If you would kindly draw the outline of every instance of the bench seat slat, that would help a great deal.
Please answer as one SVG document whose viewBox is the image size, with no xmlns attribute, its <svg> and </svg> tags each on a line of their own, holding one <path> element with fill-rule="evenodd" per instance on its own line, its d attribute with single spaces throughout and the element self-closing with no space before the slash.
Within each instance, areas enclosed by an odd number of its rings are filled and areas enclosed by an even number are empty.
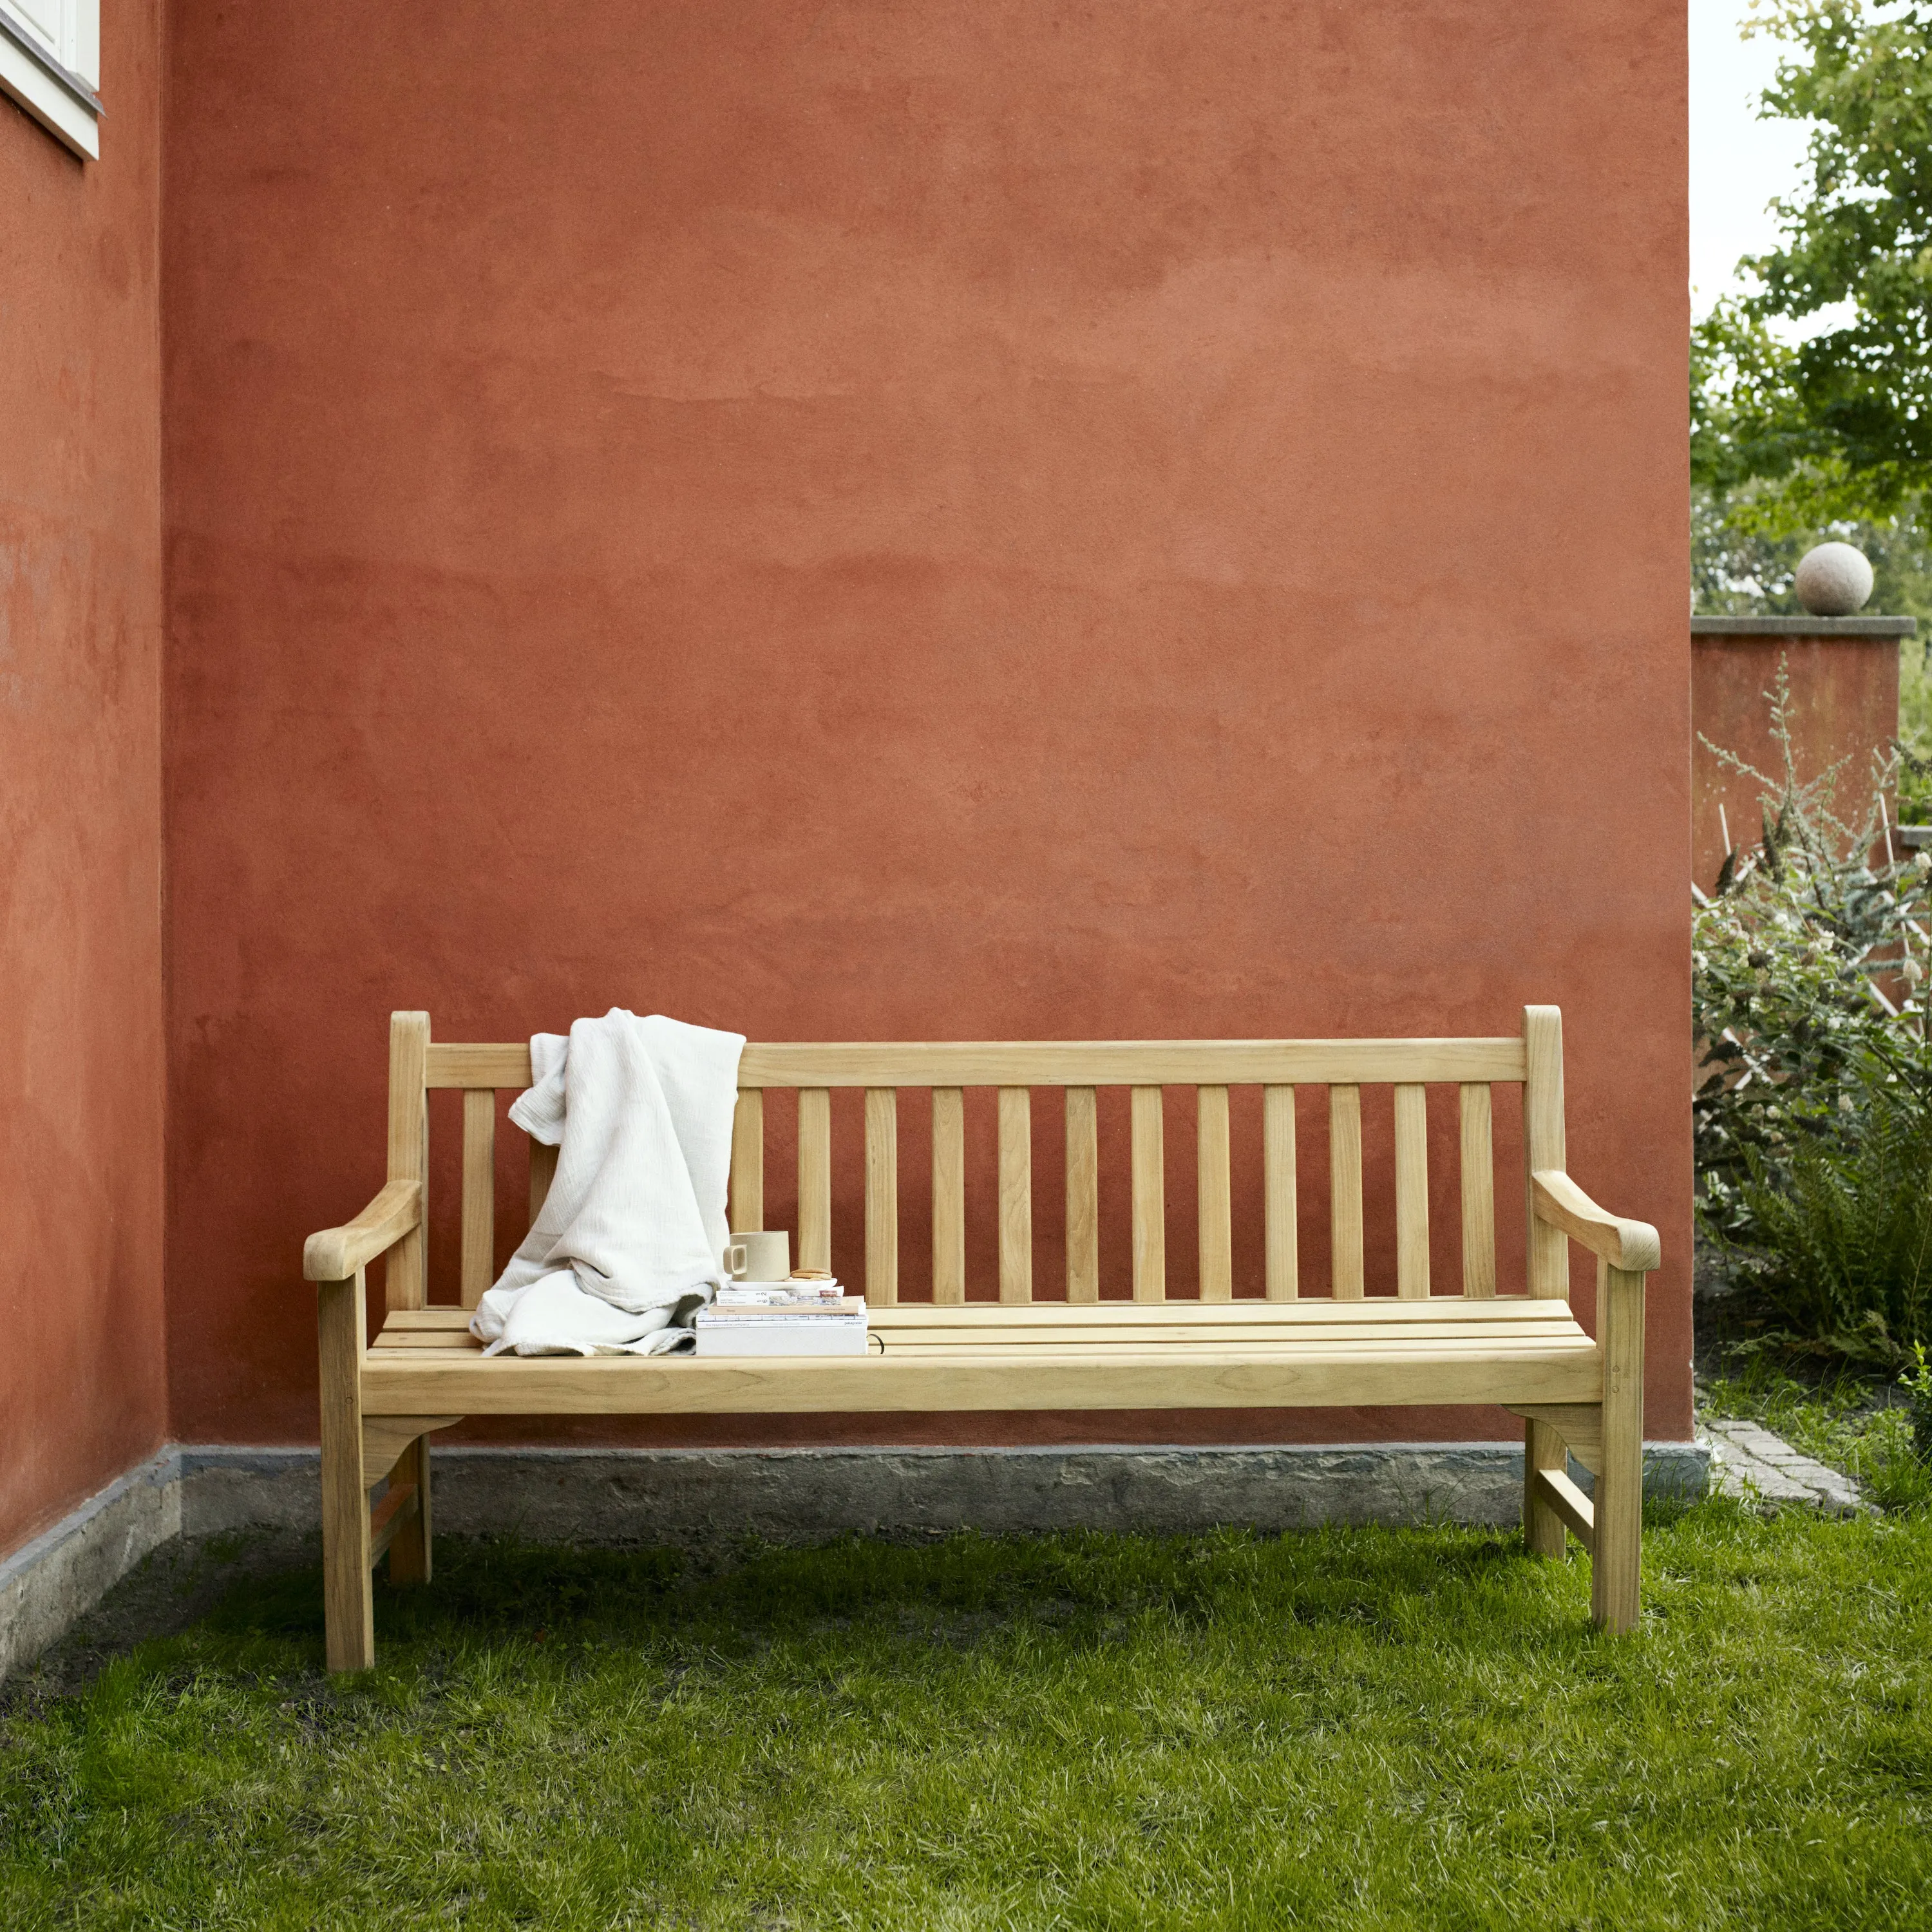
<svg viewBox="0 0 1932 1932">
<path fill-rule="evenodd" d="M 1550 1322 L 1577 1326 L 1569 1303 L 1508 1295 L 1474 1304 L 1452 1295 L 1412 1301 L 1384 1295 L 1354 1301 L 1310 1297 L 1286 1304 L 1252 1298 L 1217 1304 L 1186 1299 L 1146 1304 L 1114 1298 L 1093 1305 L 1038 1301 L 1023 1306 L 1003 1306 L 987 1301 L 950 1307 L 908 1302 L 890 1310 L 870 1310 L 871 1325 L 884 1330 L 913 1325 L 1079 1326 L 1142 1325 L 1156 1329 L 1202 1325 L 1292 1327 L 1490 1324 Z M 440 1310 L 406 1311 L 410 1324 Z"/>
<path fill-rule="evenodd" d="M 1070 1335 L 974 1345 L 930 1336 L 892 1339 L 875 1358 L 881 1363 L 917 1358 L 967 1364 L 998 1360 L 1024 1366 L 1090 1364 L 1099 1372 L 1113 1366 L 1168 1361 L 1181 1366 L 1207 1361 L 1226 1364 L 1382 1360 L 1427 1352 L 1434 1360 L 1478 1361 L 1516 1359 L 1588 1358 L 1594 1353 L 1586 1337 L 1556 1336 L 1536 1337 L 1408 1337 L 1395 1342 L 1382 1337 L 1243 1338 L 1236 1342 L 1225 1336 L 1122 1337 L 1117 1340 Z"/>
<path fill-rule="evenodd" d="M 1556 1325 L 1582 1332 L 1567 1300 L 1508 1295 L 1474 1302 L 1450 1295 L 1411 1301 L 1384 1296 L 1342 1303 L 1324 1296 L 1282 1304 L 1251 1298 L 1216 1305 L 1185 1300 L 1145 1304 L 1117 1298 L 1088 1305 L 1046 1301 L 1010 1306 L 988 1302 L 949 1306 L 920 1302 L 868 1311 L 872 1327 L 886 1332 L 912 1327 L 953 1325 L 964 1328 L 1134 1325 L 1157 1330 L 1210 1324 L 1237 1330 L 1246 1326 L 1316 1329 L 1337 1326 L 1384 1330 L 1412 1326 L 1430 1328 Z M 471 1312 L 448 1304 L 388 1312 L 382 1336 L 407 1332 L 466 1330 Z"/>
<path fill-rule="evenodd" d="M 1426 1358 L 1468 1364 L 1538 1360 L 1596 1361 L 1596 1346 L 1564 1302 L 1513 1298 L 1473 1303 L 1448 1297 L 1428 1302 L 1413 1300 L 1134 1304 L 914 1304 L 872 1311 L 870 1324 L 880 1352 L 863 1358 L 699 1358 L 691 1356 L 603 1358 L 607 1366 L 628 1367 L 646 1377 L 696 1373 L 704 1382 L 721 1366 L 735 1370 L 748 1359 L 761 1371 L 771 1364 L 810 1376 L 831 1365 L 842 1372 L 926 1361 L 974 1367 L 1000 1361 L 1028 1372 L 1052 1368 L 1059 1380 L 1079 1372 L 1106 1376 L 1163 1360 L 1184 1375 L 1202 1365 L 1301 1366 Z M 481 1358 L 480 1346 L 466 1333 L 460 1309 L 400 1310 L 388 1321 L 368 1360 L 370 1366 L 405 1361 L 434 1372 L 469 1369 L 524 1372 L 531 1361 L 569 1358 Z M 639 1391 L 645 1408 L 661 1407 L 658 1396 Z M 450 1395 L 444 1408 L 473 1406 Z M 1029 1406 L 1018 1390 L 1010 1406 Z"/>
<path fill-rule="evenodd" d="M 500 1358 L 400 1350 L 373 1352 L 362 1371 L 364 1413 L 562 1414 L 937 1412 L 1437 1405 L 1462 1402 L 1521 1404 L 1600 1401 L 1600 1361 L 1587 1340 L 1445 1345 L 1439 1342 L 1178 1350 L 1162 1342 L 1122 1349 L 1006 1348 L 841 1358 Z"/>
<path fill-rule="evenodd" d="M 929 1338 L 964 1346 L 980 1346 L 985 1341 L 1024 1342 L 1050 1339 L 1068 1341 L 1131 1340 L 1147 1343 L 1214 1340 L 1232 1346 L 1272 1338 L 1315 1342 L 1338 1337 L 1359 1337 L 1376 1344 L 1433 1336 L 1444 1340 L 1582 1335 L 1584 1332 L 1574 1322 L 1554 1319 L 1407 1324 L 1271 1322 L 1226 1324 L 1204 1318 L 1195 1322 L 1153 1327 L 1126 1321 L 1090 1324 L 1076 1322 L 1018 1324 L 994 1322 L 965 1327 L 942 1322 L 873 1323 L 872 1332 L 892 1343 L 902 1338 Z"/>
<path fill-rule="evenodd" d="M 1399 1341 L 1364 1336 L 1230 1338 L 1213 1335 L 1092 1336 L 1070 1335 L 963 1340 L 928 1334 L 888 1340 L 864 1359 L 880 1365 L 914 1360 L 951 1362 L 968 1366 L 999 1362 L 1028 1370 L 1047 1364 L 1071 1370 L 1084 1365 L 1100 1373 L 1118 1366 L 1144 1366 L 1165 1360 L 1181 1369 L 1213 1364 L 1369 1362 L 1421 1357 L 1467 1362 L 1592 1359 L 1594 1354 L 1586 1336 L 1408 1336 Z M 545 1360 L 568 1363 L 572 1358 L 484 1358 L 476 1341 L 460 1347 L 446 1340 L 380 1352 L 370 1358 L 435 1369 L 478 1364 L 484 1372 Z M 719 1365 L 755 1366 L 772 1361 L 810 1371 L 820 1361 L 842 1360 L 848 1366 L 860 1358 L 700 1358 L 688 1355 L 579 1358 L 631 1364 L 641 1373 L 710 1372 Z"/>
<path fill-rule="evenodd" d="M 386 1328 L 372 1346 L 374 1350 L 448 1350 L 458 1348 L 481 1351 L 483 1343 L 454 1330 L 394 1330 Z"/>
<path fill-rule="evenodd" d="M 1072 1324 L 1052 1327 L 957 1328 L 941 1324 L 872 1328 L 888 1350 L 907 1346 L 973 1350 L 991 1347 L 1034 1348 L 1201 1347 L 1386 1346 L 1431 1345 L 1448 1347 L 1498 1342 L 1587 1342 L 1588 1339 L 1575 1324 L 1555 1322 L 1461 1324 L 1392 1329 L 1380 1324 L 1366 1329 L 1338 1324 L 1323 1329 L 1290 1324 L 1231 1329 L 1204 1322 L 1196 1325 L 1154 1329 L 1126 1324 L 1096 1328 Z M 481 1343 L 455 1330 L 400 1330 L 379 1337 L 376 1350 L 481 1352 Z"/>
<path fill-rule="evenodd" d="M 1153 1330 L 1125 1323 L 1116 1327 L 1012 1327 L 995 1323 L 972 1329 L 913 1324 L 890 1329 L 875 1324 L 871 1331 L 875 1348 L 890 1350 L 912 1346 L 972 1351 L 1066 1348 L 1219 1348 L 1236 1352 L 1250 1348 L 1411 1347 L 1594 1346 L 1580 1327 L 1550 1322 L 1360 1328 L 1343 1324 L 1312 1330 L 1295 1324 L 1232 1330 L 1204 1322 L 1195 1326 Z M 482 1342 L 462 1331 L 402 1331 L 379 1337 L 371 1355 L 388 1351 L 481 1352 Z M 676 1364 L 705 1358 L 687 1353 L 628 1359 Z"/>
</svg>

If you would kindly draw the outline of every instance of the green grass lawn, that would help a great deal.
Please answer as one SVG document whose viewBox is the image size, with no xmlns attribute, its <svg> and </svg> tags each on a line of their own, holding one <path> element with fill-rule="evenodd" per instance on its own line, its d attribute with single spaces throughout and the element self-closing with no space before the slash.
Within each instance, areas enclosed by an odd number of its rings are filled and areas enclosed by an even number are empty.
<svg viewBox="0 0 1932 1932">
<path fill-rule="evenodd" d="M 380 1670 L 347 1682 L 321 1676 L 318 1576 L 307 1571 L 245 1585 L 187 1634 L 146 1645 L 73 1698 L 20 1704 L 0 1725 L 0 1924 L 8 1928 L 610 1927 L 1180 1928 L 1365 1927 L 1916 1927 L 1932 1923 L 1932 1522 L 1924 1513 L 1840 1524 L 1711 1502 L 1649 1526 L 1641 1632 L 1606 1641 L 1587 1626 L 1587 1565 L 1532 1563 L 1514 1533 L 1342 1530 L 1274 1538 L 956 1539 L 919 1550 L 862 1542 L 700 1566 L 671 1555 L 552 1552 L 445 1543 L 433 1589 L 379 1597 Z"/>
</svg>

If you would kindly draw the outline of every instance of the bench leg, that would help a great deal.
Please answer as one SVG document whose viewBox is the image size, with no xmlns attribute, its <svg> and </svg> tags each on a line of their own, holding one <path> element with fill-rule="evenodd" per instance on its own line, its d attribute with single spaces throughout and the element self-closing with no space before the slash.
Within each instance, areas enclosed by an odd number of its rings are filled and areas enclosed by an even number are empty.
<svg viewBox="0 0 1932 1932">
<path fill-rule="evenodd" d="M 1642 1470 L 1642 1371 L 1645 1276 L 1606 1267 L 1599 1272 L 1598 1337 L 1604 1363 L 1602 1468 L 1595 1485 L 1592 1606 L 1592 1619 L 1608 1633 L 1621 1634 L 1634 1628 L 1639 1619 Z"/>
<path fill-rule="evenodd" d="M 426 1433 L 416 1438 L 399 1460 L 391 1479 L 392 1484 L 414 1484 L 418 1498 L 416 1510 L 399 1530 L 388 1550 L 388 1580 L 392 1586 L 428 1584 L 431 1574 L 430 1437 Z"/>
<path fill-rule="evenodd" d="M 374 1662 L 368 1495 L 364 1484 L 359 1372 L 366 1340 L 364 1280 L 360 1272 L 352 1280 L 317 1283 L 321 1403 L 322 1507 L 326 1662 L 331 1672 L 368 1670 Z"/>
<path fill-rule="evenodd" d="M 1526 1420 L 1523 1519 L 1526 1546 L 1531 1556 L 1564 1560 L 1568 1553 L 1564 1523 L 1540 1492 L 1536 1480 L 1537 1472 L 1544 1469 L 1564 1470 L 1568 1465 L 1568 1451 L 1562 1436 L 1552 1424 L 1532 1418 Z"/>
</svg>

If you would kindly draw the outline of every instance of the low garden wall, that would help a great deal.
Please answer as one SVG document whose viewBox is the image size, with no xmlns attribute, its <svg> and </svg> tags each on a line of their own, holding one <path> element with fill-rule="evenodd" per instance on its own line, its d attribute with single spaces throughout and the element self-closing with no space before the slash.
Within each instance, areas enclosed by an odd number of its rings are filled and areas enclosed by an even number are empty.
<svg viewBox="0 0 1932 1932">
<path fill-rule="evenodd" d="M 1899 644 L 1916 629 L 1912 617 L 1862 616 L 1834 619 L 1810 617 L 1694 617 L 1691 621 L 1692 710 L 1692 878 L 1699 887 L 1711 890 L 1730 845 L 1748 846 L 1760 839 L 1762 784 L 1720 760 L 1717 750 L 1726 750 L 1774 776 L 1780 754 L 1774 740 L 1769 702 L 1782 663 L 1790 679 L 1790 737 L 1801 782 L 1843 758 L 1848 791 L 1862 792 L 1873 754 L 1888 750 L 1898 730 Z"/>
</svg>

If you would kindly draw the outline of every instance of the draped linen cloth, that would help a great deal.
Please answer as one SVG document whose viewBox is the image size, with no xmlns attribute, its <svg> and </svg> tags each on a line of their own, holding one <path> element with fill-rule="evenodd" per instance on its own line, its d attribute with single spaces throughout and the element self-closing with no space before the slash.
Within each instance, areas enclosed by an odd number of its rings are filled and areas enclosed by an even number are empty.
<svg viewBox="0 0 1932 1932">
<path fill-rule="evenodd" d="M 729 1238 L 725 1206 L 739 1060 L 746 1036 L 614 1008 L 601 1018 L 576 1021 L 568 1036 L 541 1034 L 532 1038 L 532 1084 L 510 1107 L 511 1120 L 560 1151 L 553 1184 L 535 1223 L 496 1283 L 482 1297 L 470 1326 L 490 1354 L 660 1352 L 690 1344 L 689 1315 L 723 1282 L 722 1254 Z"/>
</svg>

